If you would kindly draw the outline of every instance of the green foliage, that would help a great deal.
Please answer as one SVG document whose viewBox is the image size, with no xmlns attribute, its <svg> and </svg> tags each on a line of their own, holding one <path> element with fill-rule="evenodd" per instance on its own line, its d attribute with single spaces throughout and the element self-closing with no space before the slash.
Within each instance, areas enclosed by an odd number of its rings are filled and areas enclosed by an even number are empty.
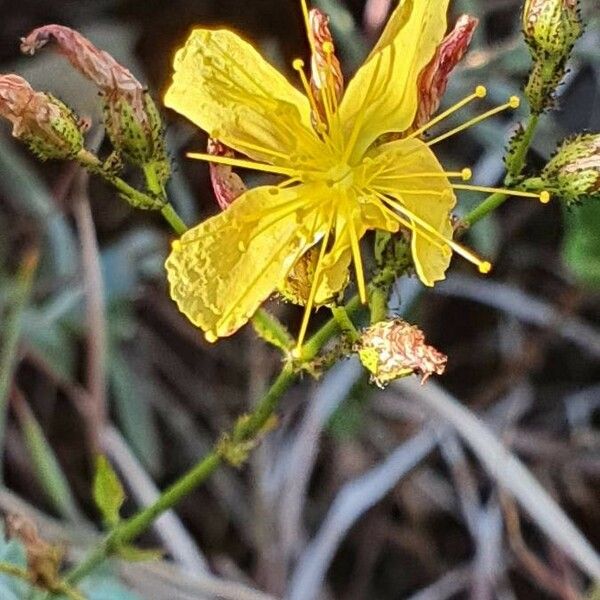
<svg viewBox="0 0 600 600">
<path fill-rule="evenodd" d="M 119 479 L 106 457 L 100 455 L 97 459 L 93 490 L 94 501 L 99 509 L 107 526 L 113 528 L 120 522 L 120 510 L 125 500 L 125 492 Z"/>
</svg>

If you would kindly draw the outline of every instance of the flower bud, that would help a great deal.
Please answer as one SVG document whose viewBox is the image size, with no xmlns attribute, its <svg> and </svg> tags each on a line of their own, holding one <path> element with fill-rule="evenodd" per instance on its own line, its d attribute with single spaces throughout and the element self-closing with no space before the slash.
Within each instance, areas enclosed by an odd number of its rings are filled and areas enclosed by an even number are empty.
<svg viewBox="0 0 600 600">
<path fill-rule="evenodd" d="M 209 166 L 212 186 L 218 203 L 221 209 L 224 210 L 230 206 L 233 201 L 245 192 L 247 188 L 242 180 L 233 170 L 231 166 L 211 162 Z M 217 156 L 234 157 L 235 155 L 234 151 L 216 139 L 211 138 L 208 140 L 207 151 L 209 154 Z"/>
<path fill-rule="evenodd" d="M 311 79 L 310 83 L 319 115 L 313 115 L 313 121 L 327 123 L 327 113 L 334 113 L 343 95 L 345 83 L 340 63 L 336 56 L 332 35 L 329 26 L 329 16 L 317 9 L 312 9 L 309 14 L 309 20 L 310 26 L 309 33 L 311 44 L 313 50 L 311 60 Z M 326 103 L 330 104 L 327 108 Z"/>
<path fill-rule="evenodd" d="M 443 375 L 447 362 L 447 357 L 431 346 L 426 345 L 423 331 L 401 319 L 394 319 L 377 323 L 363 330 L 360 341 L 355 348 L 363 365 L 371 372 L 373 382 L 382 387 L 394 380 L 414 374 L 421 374 L 423 383 L 433 374 Z"/>
<path fill-rule="evenodd" d="M 582 33 L 582 24 L 578 7 L 578 0 L 526 0 L 523 12 L 523 29 L 525 38 L 531 49 L 534 57 L 539 58 L 541 54 L 553 56 L 568 57 L 575 43 Z"/>
<path fill-rule="evenodd" d="M 527 0 L 523 13 L 523 26 L 525 38 L 530 48 L 534 63 L 525 91 L 533 114 L 539 114 L 553 105 L 553 95 L 566 73 L 566 64 L 575 43 L 582 33 L 582 24 L 578 8 L 578 0 Z"/>
<path fill-rule="evenodd" d="M 151 168 L 158 187 L 162 187 L 166 182 L 170 174 L 170 167 L 164 145 L 162 124 L 156 105 L 142 84 L 124 67 L 105 51 L 100 50 L 79 33 L 67 27 L 56 25 L 48 25 L 34 30 L 26 37 L 22 39 L 21 50 L 25 53 L 31 55 L 51 41 L 55 43 L 59 53 L 65 56 L 76 69 L 98 86 L 104 98 L 104 119 L 107 133 L 115 149 L 136 166 Z"/>
<path fill-rule="evenodd" d="M 555 155 L 541 173 L 541 178 L 547 187 L 555 189 L 558 196 L 564 199 L 569 206 L 580 202 L 584 199 L 590 197 L 600 199 L 600 133 L 580 135 L 565 141 L 558 149 Z"/>
<path fill-rule="evenodd" d="M 12 135 L 26 143 L 32 151 L 41 159 L 69 159 L 75 157 L 83 147 L 84 142 L 81 124 L 71 109 L 50 94 L 34 91 L 26 80 L 17 75 L 0 75 L 0 115 L 10 121 L 13 126 Z"/>
<path fill-rule="evenodd" d="M 413 127 L 415 131 L 428 123 L 439 107 L 443 96 L 446 91 L 451 73 L 462 59 L 468 49 L 479 21 L 475 18 L 468 15 L 462 15 L 457 21 L 455 27 L 444 39 L 438 47 L 434 57 L 421 73 L 418 83 L 419 99 L 418 108 Z"/>
</svg>

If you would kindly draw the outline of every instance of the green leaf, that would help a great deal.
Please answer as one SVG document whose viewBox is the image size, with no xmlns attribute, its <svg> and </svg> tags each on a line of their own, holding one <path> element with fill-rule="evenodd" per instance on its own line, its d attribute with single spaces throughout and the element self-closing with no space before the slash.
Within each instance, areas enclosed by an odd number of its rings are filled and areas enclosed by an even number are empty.
<svg viewBox="0 0 600 600">
<path fill-rule="evenodd" d="M 565 214 L 566 226 L 566 232 L 563 244 L 563 259 L 576 278 L 583 284 L 594 289 L 600 289 L 600 202 L 589 199 L 580 206 L 576 206 Z"/>
<path fill-rule="evenodd" d="M 78 509 L 67 479 L 53 450 L 46 438 L 40 425 L 31 411 L 23 408 L 20 414 L 20 421 L 26 447 L 34 469 L 37 476 L 48 497 L 59 514 L 72 521 L 82 521 L 83 517 Z"/>
<path fill-rule="evenodd" d="M 111 528 L 116 526 L 120 520 L 120 510 L 125 500 L 125 492 L 118 477 L 106 457 L 100 455 L 97 459 L 93 490 L 94 500 L 101 513 L 106 524 Z"/>
<path fill-rule="evenodd" d="M 130 562 L 147 562 L 159 560 L 163 557 L 163 553 L 161 550 L 149 549 L 141 549 L 131 545 L 121 545 L 116 550 L 116 554 L 123 559 Z"/>
</svg>

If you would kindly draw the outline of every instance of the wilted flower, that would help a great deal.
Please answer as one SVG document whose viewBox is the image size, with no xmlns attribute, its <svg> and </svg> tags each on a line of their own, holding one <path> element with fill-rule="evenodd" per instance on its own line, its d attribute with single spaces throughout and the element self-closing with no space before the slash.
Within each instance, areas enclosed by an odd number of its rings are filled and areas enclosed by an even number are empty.
<svg viewBox="0 0 600 600">
<path fill-rule="evenodd" d="M 83 127 L 71 109 L 50 94 L 36 91 L 21 76 L 10 74 L 0 76 L 0 115 L 10 121 L 13 127 L 12 132 L 13 136 L 26 143 L 33 152 L 41 159 L 69 159 L 75 157 L 83 147 L 84 141 L 82 131 Z"/>
<path fill-rule="evenodd" d="M 9 538 L 19 540 L 25 548 L 27 560 L 28 572 L 33 582 L 42 587 L 51 590 L 57 588 L 60 581 L 59 571 L 65 553 L 63 548 L 51 544 L 44 540 L 39 534 L 37 526 L 34 522 L 23 516 L 9 513 L 5 519 L 6 531 Z"/>
<path fill-rule="evenodd" d="M 401 319 L 395 319 L 377 323 L 362 331 L 360 342 L 356 345 L 355 349 L 362 363 L 372 375 L 372 379 L 378 386 L 383 386 L 394 380 L 413 374 L 421 375 L 423 384 L 432 374 L 443 375 L 447 362 L 447 357 L 431 346 L 426 345 L 423 331 Z"/>
<path fill-rule="evenodd" d="M 158 183 L 158 187 L 162 187 L 168 178 L 170 169 L 164 146 L 161 120 L 156 105 L 147 91 L 128 69 L 119 64 L 110 54 L 99 49 L 79 33 L 67 27 L 58 25 L 47 25 L 34 30 L 26 37 L 22 39 L 21 50 L 25 53 L 31 55 L 51 41 L 55 42 L 58 51 L 68 59 L 75 68 L 94 83 L 102 92 L 104 99 L 104 119 L 107 133 L 115 149 L 135 165 L 151 168 Z"/>
<path fill-rule="evenodd" d="M 368 230 L 396 232 L 401 228 L 411 232 L 412 256 L 418 277 L 428 286 L 444 278 L 453 250 L 488 273 L 490 265 L 454 241 L 450 213 L 456 202 L 454 189 L 490 189 L 451 183 L 451 179 L 468 180 L 471 171 L 444 172 L 430 147 L 500 111 L 518 106 L 517 98 L 425 143 L 419 138 L 424 131 L 473 100 L 486 96 L 482 85 L 461 102 L 417 130 L 411 130 L 419 105 L 419 76 L 432 60 L 446 32 L 447 0 L 401 3 L 395 10 L 376 47 L 340 97 L 340 72 L 325 22 L 302 2 L 314 66 L 311 83 L 299 58 L 293 62 L 306 94 L 300 93 L 251 46 L 230 31 L 195 29 L 184 47 L 176 54 L 174 80 L 166 95 L 165 104 L 183 114 L 228 147 L 248 156 L 249 160 L 196 152 L 191 157 L 211 162 L 284 176 L 282 184 L 258 187 L 242 194 L 227 210 L 190 230 L 175 242 L 166 264 L 173 298 L 191 321 L 203 329 L 210 342 L 233 333 L 243 325 L 311 248 L 319 248 L 298 345 L 302 343 L 307 330 L 309 315 L 317 300 L 328 296 L 324 289 L 337 293 L 345 285 L 347 269 L 353 261 L 360 298 L 366 303 L 367 290 L 359 242 Z M 406 132 L 401 139 L 382 145 L 382 135 Z"/>
<path fill-rule="evenodd" d="M 541 178 L 541 185 L 556 190 L 556 194 L 570 205 L 579 202 L 588 197 L 595 197 L 600 198 L 600 133 L 580 135 L 565 141 L 558 149 L 555 155 L 542 171 Z"/>
</svg>

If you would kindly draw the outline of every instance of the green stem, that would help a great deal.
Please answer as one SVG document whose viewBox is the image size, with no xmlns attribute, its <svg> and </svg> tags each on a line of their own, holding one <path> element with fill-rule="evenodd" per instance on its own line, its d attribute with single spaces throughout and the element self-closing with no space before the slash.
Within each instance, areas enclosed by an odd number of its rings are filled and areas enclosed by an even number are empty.
<svg viewBox="0 0 600 600">
<path fill-rule="evenodd" d="M 184 234 L 188 229 L 186 225 L 183 221 L 179 216 L 173 207 L 170 203 L 166 203 L 161 210 L 162 215 L 172 228 L 176 234 L 180 236 Z"/>
<path fill-rule="evenodd" d="M 508 195 L 500 193 L 496 193 L 491 195 L 484 201 L 463 218 L 461 219 L 461 223 L 468 227 L 470 227 L 485 217 L 504 203 L 508 199 Z"/>
<path fill-rule="evenodd" d="M 511 169 L 507 179 L 507 184 L 511 184 L 513 180 L 519 177 L 522 173 L 526 163 L 527 154 L 529 150 L 539 122 L 540 115 L 531 113 L 529 117 L 524 129 L 524 132 L 519 144 L 515 151 L 514 157 L 511 161 Z"/>
<path fill-rule="evenodd" d="M 161 514 L 170 509 L 207 479 L 223 462 L 216 446 L 185 474 L 162 493 L 155 503 L 142 510 L 116 527 L 83 561 L 68 573 L 65 582 L 72 585 L 84 578 L 106 559 L 121 545 L 131 542 L 147 529 Z M 262 431 L 277 409 L 280 399 L 299 376 L 299 372 L 288 361 L 272 385 L 249 416 L 234 427 L 229 436 L 235 445 L 254 440 Z M 308 362 L 314 359 L 326 344 L 342 330 L 349 330 L 358 335 L 350 318 L 362 307 L 359 297 L 355 296 L 342 308 L 334 312 L 337 318 L 332 318 L 324 325 L 305 343 L 300 354 L 300 361 Z M 391 283 L 396 276 L 391 270 L 385 275 L 379 276 L 378 285 Z M 171 206 L 165 216 L 174 228 L 181 220 L 177 217 L 174 221 L 166 215 L 177 215 Z M 374 290 L 377 286 L 371 285 L 369 289 Z"/>
<path fill-rule="evenodd" d="M 388 312 L 388 301 L 390 294 L 390 285 L 378 285 L 373 290 L 370 297 L 371 324 L 377 323 L 386 319 Z"/>
<path fill-rule="evenodd" d="M 344 306 L 333 306 L 331 309 L 333 316 L 339 327 L 342 331 L 348 335 L 352 342 L 356 342 L 360 339 L 360 335 L 346 310 Z"/>
<path fill-rule="evenodd" d="M 7 407 L 7 402 L 16 362 L 16 357 L 22 322 L 22 314 L 26 307 L 31 291 L 34 275 L 38 261 L 38 251 L 30 251 L 25 257 L 20 265 L 10 301 L 10 305 L 3 320 L 2 329 L 2 344 L 0 348 L 0 482 L 3 481 L 3 454 Z"/>
</svg>

